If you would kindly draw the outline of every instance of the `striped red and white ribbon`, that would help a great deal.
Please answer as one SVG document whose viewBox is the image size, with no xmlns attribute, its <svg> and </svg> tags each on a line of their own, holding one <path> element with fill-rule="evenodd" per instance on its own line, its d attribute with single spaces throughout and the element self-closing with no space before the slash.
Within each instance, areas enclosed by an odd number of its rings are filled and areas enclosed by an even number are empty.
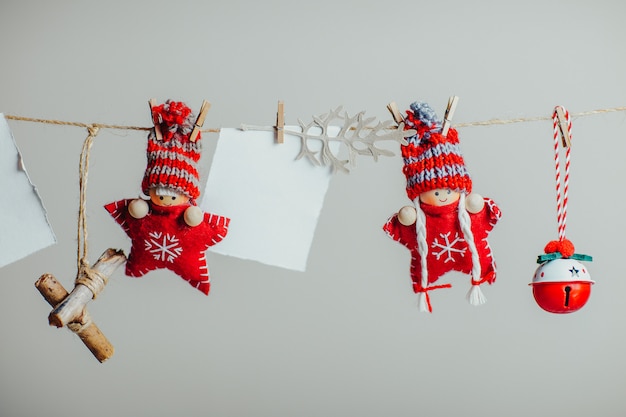
<svg viewBox="0 0 626 417">
<path fill-rule="evenodd" d="M 571 145 L 565 147 L 565 163 L 564 178 L 561 182 L 560 154 L 559 149 L 559 140 L 562 134 L 561 129 L 565 130 L 565 126 L 560 125 L 557 109 L 560 109 L 565 116 L 565 120 L 567 124 L 567 134 L 571 141 L 571 119 L 568 111 L 561 106 L 556 106 L 552 116 L 553 121 L 554 137 L 555 165 L 556 190 L 557 206 L 557 217 L 559 241 L 563 241 L 565 238 L 566 220 L 567 216 L 568 190 L 570 166 L 570 159 Z"/>
</svg>

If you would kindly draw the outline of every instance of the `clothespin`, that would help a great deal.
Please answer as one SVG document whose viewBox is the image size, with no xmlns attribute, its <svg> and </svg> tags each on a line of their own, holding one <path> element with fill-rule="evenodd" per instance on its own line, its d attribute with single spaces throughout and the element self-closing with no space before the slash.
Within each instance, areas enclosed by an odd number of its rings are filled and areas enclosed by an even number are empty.
<svg viewBox="0 0 626 417">
<path fill-rule="evenodd" d="M 200 130 L 204 123 L 206 116 L 210 107 L 210 103 L 204 99 L 201 108 L 193 129 L 190 135 L 189 139 L 191 142 L 195 142 L 200 132 Z"/>
<path fill-rule="evenodd" d="M 444 117 L 442 128 L 442 136 L 446 136 L 451 125 L 451 121 L 458 102 L 459 98 L 458 96 L 450 96 L 447 107 L 445 112 Z"/>
<path fill-rule="evenodd" d="M 161 141 L 163 138 L 162 132 L 160 127 L 160 123 L 162 123 L 162 119 L 160 115 L 155 115 L 153 109 L 157 104 L 156 99 L 153 98 L 149 100 L 149 105 L 152 119 L 155 131 L 155 135 L 157 140 Z"/>
<path fill-rule="evenodd" d="M 282 101 L 278 101 L 278 106 L 276 123 L 277 143 L 281 144 L 284 143 L 284 102 Z"/>
<path fill-rule="evenodd" d="M 566 115 L 565 115 L 563 107 L 558 106 L 554 109 L 557 116 L 558 122 L 558 126 L 560 131 L 562 142 L 564 148 L 569 148 L 571 145 L 571 138 L 569 132 L 569 124 Z"/>
<path fill-rule="evenodd" d="M 396 102 L 392 102 L 387 105 L 387 108 L 390 112 L 394 120 L 398 125 L 403 122 L 404 122 L 404 119 L 402 115 L 398 109 Z"/>
</svg>

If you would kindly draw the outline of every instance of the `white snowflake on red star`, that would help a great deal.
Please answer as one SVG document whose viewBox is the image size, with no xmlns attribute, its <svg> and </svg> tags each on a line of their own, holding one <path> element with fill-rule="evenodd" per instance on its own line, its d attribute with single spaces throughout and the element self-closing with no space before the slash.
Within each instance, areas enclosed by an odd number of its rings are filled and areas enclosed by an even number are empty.
<svg viewBox="0 0 626 417">
<path fill-rule="evenodd" d="M 176 236 L 159 232 L 148 233 L 150 238 L 145 240 L 145 246 L 147 251 L 153 255 L 154 259 L 162 261 L 174 262 L 174 261 L 183 251 L 178 238 Z"/>
<path fill-rule="evenodd" d="M 433 248 L 437 248 L 442 249 L 438 252 L 433 252 L 433 253 L 438 261 L 442 255 L 446 254 L 447 256 L 443 263 L 445 263 L 450 261 L 454 262 L 455 260 L 452 253 L 459 253 L 462 255 L 464 254 L 467 248 L 465 247 L 456 247 L 457 243 L 461 243 L 461 245 L 465 242 L 464 239 L 459 236 L 458 232 L 455 233 L 454 241 L 450 242 L 449 237 L 451 232 L 446 233 L 440 233 L 440 237 L 442 238 L 441 244 L 436 236 L 431 246 Z"/>
</svg>

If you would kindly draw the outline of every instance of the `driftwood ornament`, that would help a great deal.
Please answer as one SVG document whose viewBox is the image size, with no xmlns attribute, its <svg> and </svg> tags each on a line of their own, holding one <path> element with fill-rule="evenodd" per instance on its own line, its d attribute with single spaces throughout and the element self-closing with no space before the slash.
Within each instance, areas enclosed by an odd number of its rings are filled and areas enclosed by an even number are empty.
<svg viewBox="0 0 626 417">
<path fill-rule="evenodd" d="M 112 345 L 92 320 L 86 309 L 87 303 L 101 292 L 108 280 L 108 276 L 127 260 L 122 250 L 107 249 L 91 268 L 87 268 L 89 272 L 83 273 L 77 278 L 75 286 L 70 295 L 52 274 L 44 274 L 35 282 L 35 286 L 53 309 L 48 318 L 49 324 L 59 328 L 64 326 L 78 335 L 83 342 L 97 359 L 102 363 L 113 355 L 114 349 Z"/>
<path fill-rule="evenodd" d="M 87 125 L 88 135 L 84 142 L 80 157 L 79 199 L 77 265 L 78 272 L 74 288 L 70 295 L 65 289 L 51 274 L 44 274 L 34 284 L 44 298 L 53 308 L 48 319 L 50 325 L 58 327 L 65 326 L 77 335 L 101 363 L 113 355 L 113 347 L 92 320 L 86 309 L 86 304 L 93 299 L 104 289 L 109 277 L 117 267 L 126 262 L 126 257 L 121 250 L 107 249 L 92 268 L 89 263 L 88 258 L 86 211 L 86 184 L 87 184 L 90 149 L 99 130 L 97 126 Z"/>
</svg>

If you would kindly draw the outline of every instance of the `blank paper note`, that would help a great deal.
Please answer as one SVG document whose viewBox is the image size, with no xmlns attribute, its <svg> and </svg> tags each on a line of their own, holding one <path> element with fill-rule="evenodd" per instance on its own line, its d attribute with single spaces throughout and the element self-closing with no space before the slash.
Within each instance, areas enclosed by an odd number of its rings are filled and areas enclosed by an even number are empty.
<svg viewBox="0 0 626 417">
<path fill-rule="evenodd" d="M 4 115 L 0 113 L 0 188 L 5 196 L 11 196 L 11 198 L 0 199 L 0 268 L 23 258 L 56 242 L 54 234 L 47 218 L 45 209 L 35 187 L 31 182 L 14 139 Z"/>
<path fill-rule="evenodd" d="M 316 166 L 305 159 L 294 160 L 300 151 L 300 139 L 286 134 L 284 144 L 277 144 L 274 131 L 245 131 L 225 127 L 221 131 L 200 207 L 206 212 L 219 214 L 231 218 L 228 235 L 222 242 L 210 248 L 210 251 L 298 271 L 304 271 L 320 213 L 331 176 L 331 168 Z M 296 131 L 297 127 L 285 127 L 286 131 Z"/>
</svg>

